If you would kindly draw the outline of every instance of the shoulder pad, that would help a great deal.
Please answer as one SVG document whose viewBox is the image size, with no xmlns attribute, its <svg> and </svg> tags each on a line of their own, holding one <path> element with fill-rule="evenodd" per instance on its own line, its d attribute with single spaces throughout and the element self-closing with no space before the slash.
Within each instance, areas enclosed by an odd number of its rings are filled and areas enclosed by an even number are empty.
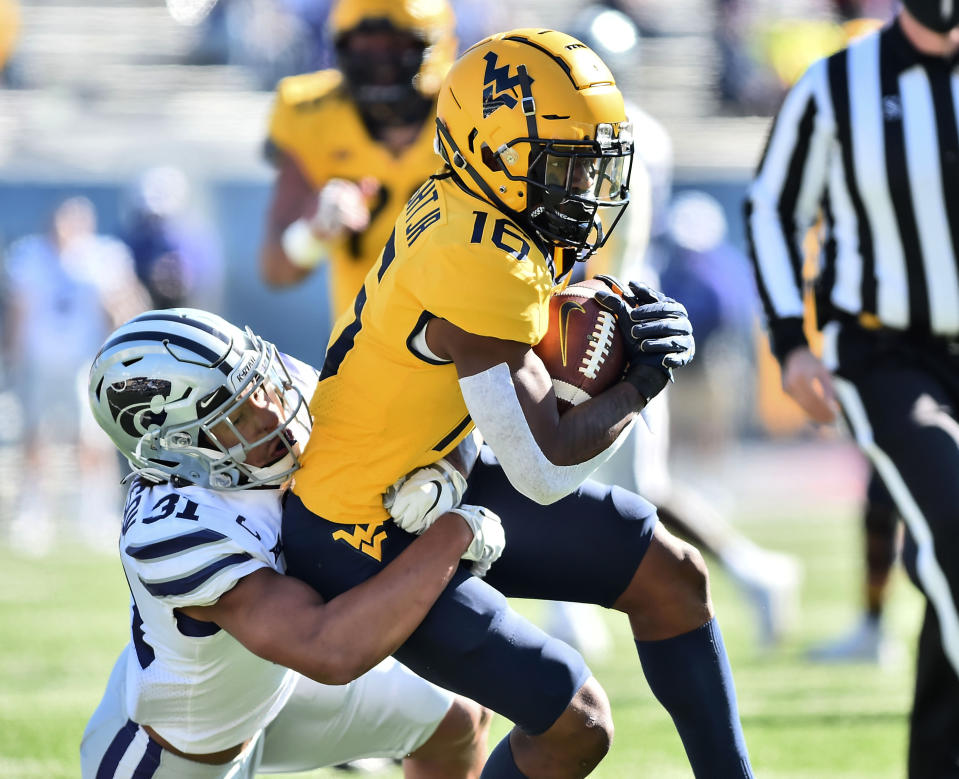
<svg viewBox="0 0 959 779">
<path fill-rule="evenodd" d="M 268 529 L 249 511 L 250 522 L 236 514 L 236 505 L 230 505 L 230 499 L 201 489 L 178 490 L 165 484 L 143 492 L 144 503 L 135 509 L 140 518 L 123 533 L 120 548 L 124 566 L 130 577 L 135 576 L 151 596 L 161 599 L 173 606 L 204 605 L 214 602 L 244 576 L 257 569 L 272 564 L 270 544 L 275 540 L 259 533 Z"/>
<path fill-rule="evenodd" d="M 296 75 L 285 78 L 280 81 L 277 88 L 278 100 L 299 110 L 315 107 L 329 97 L 338 93 L 343 80 L 340 72 L 334 69 L 328 69 L 311 73 Z"/>
</svg>

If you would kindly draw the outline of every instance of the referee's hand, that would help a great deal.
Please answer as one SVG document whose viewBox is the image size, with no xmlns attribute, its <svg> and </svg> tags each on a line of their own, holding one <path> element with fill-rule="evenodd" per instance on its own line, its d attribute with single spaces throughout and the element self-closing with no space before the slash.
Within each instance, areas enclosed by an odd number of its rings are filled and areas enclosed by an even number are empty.
<svg viewBox="0 0 959 779">
<path fill-rule="evenodd" d="M 795 400 L 811 419 L 818 423 L 827 424 L 835 421 L 839 410 L 831 375 L 819 359 L 806 347 L 799 347 L 789 353 L 783 365 L 782 378 L 783 389 Z"/>
</svg>

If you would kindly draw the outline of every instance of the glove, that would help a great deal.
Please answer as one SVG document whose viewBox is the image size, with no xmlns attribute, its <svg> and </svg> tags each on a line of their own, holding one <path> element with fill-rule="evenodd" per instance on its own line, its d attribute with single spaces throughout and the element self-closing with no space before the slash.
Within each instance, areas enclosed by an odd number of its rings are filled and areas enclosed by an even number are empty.
<svg viewBox="0 0 959 779">
<path fill-rule="evenodd" d="M 328 240 L 337 236 L 345 230 L 360 232 L 369 225 L 370 214 L 366 199 L 367 191 L 372 186 L 365 181 L 360 185 L 348 180 L 334 178 L 329 180 L 320 191 L 317 197 L 316 211 L 309 220 L 310 227 L 314 235 L 321 240 Z"/>
<path fill-rule="evenodd" d="M 621 297 L 629 304 L 633 306 L 648 303 L 660 302 L 671 299 L 664 294 L 641 282 L 630 281 L 628 284 L 624 284 L 615 277 L 609 274 L 599 274 L 594 278 L 606 284 L 613 293 Z"/>
<path fill-rule="evenodd" d="M 626 296 L 598 291 L 594 298 L 599 305 L 614 314 L 619 331 L 623 335 L 628 364 L 626 380 L 633 384 L 647 403 L 661 391 L 672 377 L 671 369 L 684 366 L 692 360 L 695 350 L 691 324 L 683 305 L 643 284 L 630 282 Z"/>
<path fill-rule="evenodd" d="M 618 278 L 610 274 L 599 274 L 593 277 L 604 283 L 609 288 L 611 292 L 622 297 L 626 298 L 630 293 L 628 286 L 620 282 Z"/>
<path fill-rule="evenodd" d="M 419 534 L 425 531 L 438 517 L 459 505 L 467 486 L 466 478 L 447 461 L 441 458 L 433 464 L 415 470 L 392 485 L 384 495 L 383 504 L 399 527 L 410 533 Z"/>
<path fill-rule="evenodd" d="M 474 562 L 471 571 L 473 575 L 481 578 L 485 576 L 492 564 L 499 559 L 505 548 L 505 534 L 499 517 L 491 511 L 483 507 L 468 505 L 462 505 L 451 512 L 459 515 L 467 522 L 474 534 L 474 539 L 461 559 Z"/>
</svg>

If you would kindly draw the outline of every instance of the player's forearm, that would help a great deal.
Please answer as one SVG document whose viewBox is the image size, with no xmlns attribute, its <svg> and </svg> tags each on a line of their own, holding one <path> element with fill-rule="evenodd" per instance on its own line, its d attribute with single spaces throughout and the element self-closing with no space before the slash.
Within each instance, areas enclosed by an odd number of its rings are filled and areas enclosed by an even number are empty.
<svg viewBox="0 0 959 779">
<path fill-rule="evenodd" d="M 279 287 L 290 286 L 300 282 L 310 275 L 311 269 L 301 268 L 289 261 L 285 253 L 282 245 L 280 236 L 271 235 L 262 248 L 260 256 L 260 270 L 263 281 L 272 286 Z"/>
<path fill-rule="evenodd" d="M 316 201 L 314 185 L 309 181 L 296 160 L 276 146 L 275 151 L 275 163 L 278 169 L 266 222 L 266 236 L 260 252 L 260 270 L 262 279 L 270 285 L 282 287 L 295 284 L 307 277 L 322 259 L 323 255 L 308 227 L 287 235 L 291 226 L 309 218 Z"/>
<path fill-rule="evenodd" d="M 366 672 L 395 651 L 419 625 L 450 580 L 472 539 L 472 534 L 463 519 L 453 513 L 440 518 L 398 557 L 375 576 L 326 603 L 321 627 L 313 637 L 314 657 L 321 658 L 319 673 L 323 676 L 310 675 L 322 682 L 336 684 L 346 683 Z"/>
<path fill-rule="evenodd" d="M 620 382 L 598 396 L 568 410 L 560 416 L 555 432 L 544 453 L 555 465 L 575 465 L 586 461 L 605 451 L 613 445 L 638 412 L 645 405 L 637 390 L 628 382 Z"/>
<path fill-rule="evenodd" d="M 610 415 L 601 414 L 597 422 L 575 420 L 567 427 L 560 419 L 553 394 L 522 380 L 513 385 L 507 365 L 501 364 L 489 370 L 460 379 L 460 387 L 471 415 L 495 454 L 513 487 L 528 498 L 543 505 L 550 504 L 573 492 L 603 462 L 615 451 L 613 444 L 632 418 L 629 408 L 631 388 L 618 390 L 600 407 Z M 622 416 L 614 419 L 609 410 L 614 407 L 621 408 Z M 513 386 L 523 387 L 523 401 L 518 398 Z M 551 459 L 566 460 L 565 465 Z M 593 457 L 587 456 L 587 452 L 598 453 Z"/>
<path fill-rule="evenodd" d="M 635 389 L 628 385 L 617 385 L 560 415 L 552 388 L 552 382 L 538 358 L 529 350 L 522 365 L 513 372 L 511 381 L 507 381 L 504 365 L 487 372 L 485 382 L 482 376 L 475 376 L 489 386 L 486 390 L 463 392 L 468 407 L 479 428 L 502 462 L 504 448 L 523 450 L 517 436 L 523 437 L 523 428 L 531 435 L 537 449 L 553 466 L 576 466 L 609 449 L 643 403 Z M 466 389 L 461 379 L 461 389 Z"/>
</svg>

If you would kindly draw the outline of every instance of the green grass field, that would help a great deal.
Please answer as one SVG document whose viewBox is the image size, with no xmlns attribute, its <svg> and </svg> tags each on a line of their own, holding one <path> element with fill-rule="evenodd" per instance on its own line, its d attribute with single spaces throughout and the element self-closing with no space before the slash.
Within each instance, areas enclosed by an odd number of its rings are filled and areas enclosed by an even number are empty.
<svg viewBox="0 0 959 779">
<path fill-rule="evenodd" d="M 785 502 L 779 513 L 749 516 L 738 524 L 757 541 L 799 555 L 805 563 L 802 619 L 794 635 L 778 649 L 764 654 L 754 648 L 752 618 L 730 581 L 713 565 L 713 594 L 734 667 L 743 722 L 757 776 L 781 779 L 897 779 L 904 776 L 907 713 L 910 703 L 913 661 L 911 650 L 921 614 L 921 600 L 902 575 L 896 575 L 889 615 L 890 628 L 910 650 L 899 666 L 887 670 L 866 666 L 824 667 L 807 664 L 801 654 L 809 644 L 845 628 L 857 611 L 860 573 L 859 528 L 852 512 L 835 508 L 818 517 Z M 109 555 L 91 555 L 64 543 L 50 556 L 37 559 L 18 557 L 0 547 L 0 773 L 4 779 L 52 779 L 79 776 L 78 743 L 87 717 L 96 705 L 115 657 L 127 637 L 127 593 L 119 563 Z M 670 721 L 648 691 L 624 623 L 609 614 L 617 645 L 612 660 L 593 669 L 611 697 L 617 732 L 612 751 L 593 776 L 609 779 L 689 777 L 690 772 Z M 498 740 L 510 725 L 500 718 L 494 722 L 493 741 Z M 309 775 L 329 779 L 345 775 L 326 769 Z M 539 614 L 536 604 L 518 604 L 530 617 Z M 396 770 L 379 775 L 392 779 L 401 775 Z"/>
</svg>

